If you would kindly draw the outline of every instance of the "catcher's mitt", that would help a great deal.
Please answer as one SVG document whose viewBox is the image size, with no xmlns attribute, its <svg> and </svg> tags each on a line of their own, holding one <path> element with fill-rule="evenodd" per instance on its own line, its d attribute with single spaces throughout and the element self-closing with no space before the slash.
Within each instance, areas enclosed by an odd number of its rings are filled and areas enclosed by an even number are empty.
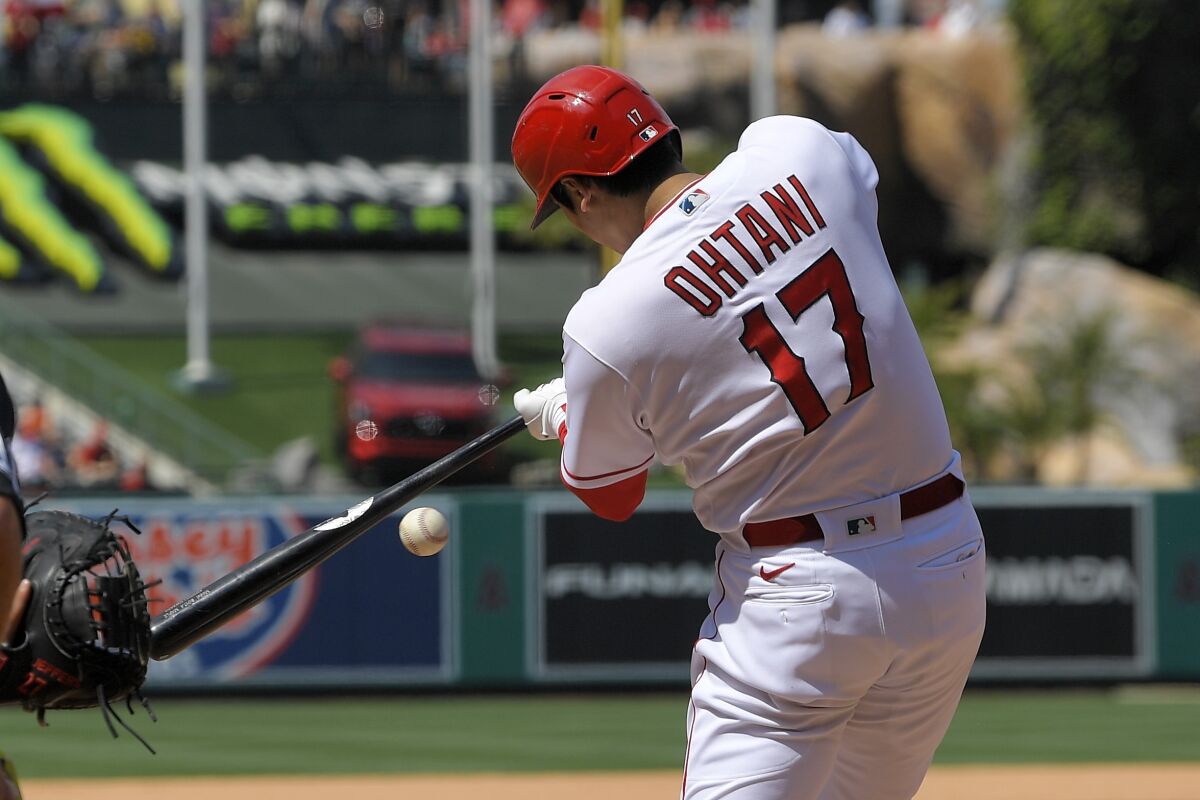
<svg viewBox="0 0 1200 800">
<path fill-rule="evenodd" d="M 26 710 L 36 712 L 42 725 L 46 709 L 101 708 L 110 731 L 116 736 L 113 718 L 128 729 L 128 725 L 110 710 L 110 702 L 126 699 L 132 713 L 132 699 L 136 696 L 153 719 L 153 715 L 140 692 L 148 665 L 150 626 L 145 584 L 131 558 L 126 544 L 109 529 L 116 512 L 100 521 L 61 511 L 40 511 L 26 515 L 27 534 L 22 571 L 33 587 L 17 641 L 0 648 L 0 702 L 19 701 Z"/>
</svg>

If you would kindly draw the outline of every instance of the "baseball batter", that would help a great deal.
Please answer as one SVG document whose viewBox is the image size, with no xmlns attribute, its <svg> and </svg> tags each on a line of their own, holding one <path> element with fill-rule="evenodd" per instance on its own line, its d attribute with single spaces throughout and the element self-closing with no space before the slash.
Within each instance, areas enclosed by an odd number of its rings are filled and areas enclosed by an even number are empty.
<svg viewBox="0 0 1200 800">
<path fill-rule="evenodd" d="M 535 437 L 562 441 L 561 478 L 597 515 L 618 521 L 628 518 L 641 502 L 651 461 L 683 466 L 700 523 L 719 536 L 710 609 L 694 649 L 682 798 L 887 800 L 914 796 L 957 705 L 984 626 L 984 547 L 931 371 L 892 275 L 877 230 L 876 167 L 855 138 L 799 117 L 772 117 L 749 125 L 734 152 L 708 175 L 690 174 L 682 164 L 679 132 L 661 106 L 628 75 L 587 65 L 558 74 L 539 90 L 518 119 L 512 145 L 515 166 L 538 197 L 535 226 L 559 208 L 580 231 L 623 255 L 616 267 L 571 309 L 564 327 L 563 379 L 515 394 L 515 403 Z"/>
</svg>

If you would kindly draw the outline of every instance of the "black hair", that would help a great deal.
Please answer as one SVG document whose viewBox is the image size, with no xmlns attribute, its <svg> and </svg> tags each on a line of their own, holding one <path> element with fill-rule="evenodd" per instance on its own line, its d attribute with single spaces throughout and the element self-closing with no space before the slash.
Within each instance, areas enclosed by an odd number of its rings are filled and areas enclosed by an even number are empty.
<svg viewBox="0 0 1200 800">
<path fill-rule="evenodd" d="M 672 131 L 635 157 L 625 168 L 610 176 L 596 176 L 572 175 L 576 180 L 596 186 L 613 195 L 626 197 L 645 191 L 651 191 L 669 177 L 683 170 L 681 138 L 678 131 Z M 551 196 L 558 205 L 570 209 L 574 209 L 569 196 L 560 179 L 551 190 Z"/>
</svg>

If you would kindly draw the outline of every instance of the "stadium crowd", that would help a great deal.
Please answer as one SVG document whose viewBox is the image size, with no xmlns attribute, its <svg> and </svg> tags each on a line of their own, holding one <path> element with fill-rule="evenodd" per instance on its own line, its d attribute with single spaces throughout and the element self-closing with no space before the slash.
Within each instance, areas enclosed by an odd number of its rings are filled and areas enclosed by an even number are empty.
<svg viewBox="0 0 1200 800">
<path fill-rule="evenodd" d="M 460 77 L 465 67 L 466 3 L 440 3 L 435 0 L 211 0 L 205 3 L 211 90 L 247 100 L 264 91 L 299 91 L 301 87 L 335 89 L 348 83 L 429 88 Z M 179 92 L 182 20 L 179 0 L 5 0 L 5 30 L 1 72 L 6 89 L 34 91 L 55 96 L 88 95 L 102 99 L 131 94 L 167 97 Z M 499 0 L 496 10 L 497 34 L 516 40 L 532 30 L 572 26 L 599 27 L 601 11 L 597 0 Z M 730 28 L 744 16 L 745 0 L 736 4 L 711 0 L 651 2 L 639 0 L 628 5 L 630 24 L 687 25 L 709 30 Z"/>
<path fill-rule="evenodd" d="M 32 499 L 41 493 L 67 491 L 138 492 L 150 490 L 145 463 L 131 463 L 121 458 L 109 441 L 107 423 L 98 419 L 85 434 L 77 436 L 64 426 L 57 426 L 41 402 L 34 401 L 17 406 L 17 429 L 12 441 L 12 453 L 27 499 Z"/>
<path fill-rule="evenodd" d="M 208 0 L 204 4 L 207 26 L 210 92 L 248 101 L 265 94 L 343 93 L 348 89 L 438 89 L 464 81 L 468 0 Z M 0 91 L 51 100 L 67 97 L 177 97 L 181 90 L 181 0 L 0 0 L 3 5 L 3 45 L 0 49 Z M 749 0 L 626 0 L 623 23 L 627 30 L 722 32 L 746 27 L 749 16 Z M 602 25 L 602 0 L 495 0 L 495 33 L 499 46 L 519 53 L 522 39 L 532 32 L 569 28 L 598 30 Z M 870 26 L 869 3 L 828 0 L 799 0 L 780 4 L 780 24 L 823 21 L 834 35 Z M 912 24 L 936 24 L 939 19 L 963 18 L 962 9 L 981 4 L 994 5 L 993 0 L 892 0 L 904 3 L 906 21 Z"/>
</svg>

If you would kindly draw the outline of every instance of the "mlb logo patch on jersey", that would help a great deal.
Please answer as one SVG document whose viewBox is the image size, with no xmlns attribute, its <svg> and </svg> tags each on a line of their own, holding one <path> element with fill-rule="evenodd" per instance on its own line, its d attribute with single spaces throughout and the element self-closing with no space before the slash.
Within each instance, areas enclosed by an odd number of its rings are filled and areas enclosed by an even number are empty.
<svg viewBox="0 0 1200 800">
<path fill-rule="evenodd" d="M 693 213 L 705 202 L 709 199 L 708 193 L 701 189 L 697 189 L 687 194 L 680 203 L 679 207 L 684 214 L 689 216 Z"/>
<path fill-rule="evenodd" d="M 874 515 L 866 517 L 847 520 L 847 527 L 848 535 L 852 536 L 861 534 L 874 532 L 876 528 Z"/>
<path fill-rule="evenodd" d="M 648 142 L 658 136 L 658 132 L 655 126 L 649 125 L 641 131 L 638 134 L 642 141 Z"/>
</svg>

